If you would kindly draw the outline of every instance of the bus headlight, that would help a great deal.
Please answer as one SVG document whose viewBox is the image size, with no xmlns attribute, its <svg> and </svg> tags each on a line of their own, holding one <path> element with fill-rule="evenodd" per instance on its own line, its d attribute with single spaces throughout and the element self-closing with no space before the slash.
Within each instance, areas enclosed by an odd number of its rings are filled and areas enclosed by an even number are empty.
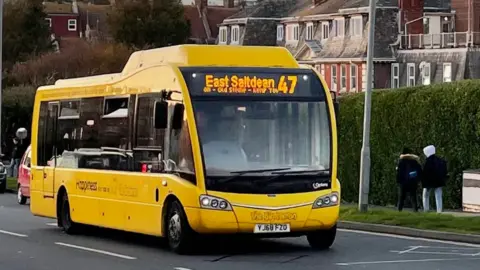
<svg viewBox="0 0 480 270">
<path fill-rule="evenodd" d="M 338 205 L 339 197 L 338 193 L 337 192 L 333 192 L 333 193 L 328 194 L 320 197 L 315 201 L 312 207 L 313 209 L 317 208 L 321 208 L 334 206 Z"/>
<path fill-rule="evenodd" d="M 203 208 L 217 210 L 221 210 L 230 211 L 233 209 L 232 208 L 229 202 L 225 200 L 220 198 L 207 195 L 201 195 L 200 198 L 200 207 Z"/>
</svg>

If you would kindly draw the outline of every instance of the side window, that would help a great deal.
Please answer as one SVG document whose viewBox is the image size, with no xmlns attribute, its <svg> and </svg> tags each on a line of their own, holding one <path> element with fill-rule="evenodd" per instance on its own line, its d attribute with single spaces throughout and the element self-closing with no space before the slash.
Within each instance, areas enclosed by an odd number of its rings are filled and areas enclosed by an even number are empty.
<svg viewBox="0 0 480 270">
<path fill-rule="evenodd" d="M 137 108 L 138 108 L 136 127 L 137 133 L 135 147 L 144 147 L 160 149 L 163 147 L 165 133 L 165 129 L 155 129 L 154 124 L 154 118 L 155 104 L 156 100 L 160 100 L 160 96 L 156 99 L 154 95 L 139 95 L 138 100 Z"/>
<path fill-rule="evenodd" d="M 61 106 L 61 112 L 59 118 L 59 131 L 57 135 L 63 143 L 62 146 L 61 158 L 57 163 L 59 167 L 67 168 L 88 169 L 125 171 L 129 171 L 133 170 L 133 156 L 127 151 L 128 147 L 129 137 L 128 97 L 97 97 L 93 98 L 85 98 L 80 101 L 62 101 Z"/>
<path fill-rule="evenodd" d="M 70 100 L 66 101 L 60 101 L 60 110 L 58 119 L 57 142 L 57 154 L 61 157 L 65 151 L 74 151 L 77 147 L 77 140 L 80 135 L 80 107 L 81 103 L 80 100 Z"/>
<path fill-rule="evenodd" d="M 169 154 L 169 158 L 177 165 L 177 169 L 180 174 L 183 178 L 192 182 L 196 184 L 195 174 L 193 154 L 189 128 L 185 111 L 184 110 L 182 124 L 180 129 L 174 130 L 172 129 L 171 133 Z M 173 120 L 173 114 L 171 118 Z"/>
<path fill-rule="evenodd" d="M 40 106 L 39 121 L 38 125 L 37 150 L 37 165 L 40 166 L 47 166 L 47 162 L 49 158 L 47 158 L 47 154 L 50 154 L 51 156 L 51 150 L 49 153 L 45 153 L 47 152 L 47 148 L 52 148 L 52 146 L 47 147 L 46 140 L 47 129 L 48 111 L 48 103 L 46 102 L 42 102 Z"/>
<path fill-rule="evenodd" d="M 101 134 L 99 142 L 101 147 L 105 147 L 126 150 L 128 146 L 129 123 L 128 118 L 128 111 L 129 97 L 117 97 L 111 98 L 109 97 L 104 99 L 104 107 L 103 116 L 101 120 L 101 124 L 99 127 L 100 134 Z"/>
<path fill-rule="evenodd" d="M 135 171 L 154 173 L 158 173 L 163 172 L 163 163 L 162 161 L 164 153 L 164 142 L 166 130 L 164 129 L 155 129 L 154 122 L 155 102 L 161 99 L 159 94 L 145 94 L 143 95 L 139 95 L 137 99 L 137 113 L 135 127 L 136 133 L 134 137 L 134 145 L 133 149 L 135 165 Z"/>
</svg>

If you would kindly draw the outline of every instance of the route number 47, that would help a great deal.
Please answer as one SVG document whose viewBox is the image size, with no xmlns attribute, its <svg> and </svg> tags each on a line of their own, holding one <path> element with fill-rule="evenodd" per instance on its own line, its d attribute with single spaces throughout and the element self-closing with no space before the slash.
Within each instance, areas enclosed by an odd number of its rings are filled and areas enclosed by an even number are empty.
<svg viewBox="0 0 480 270">
<path fill-rule="evenodd" d="M 286 76 L 282 75 L 279 80 L 278 88 L 279 92 L 283 92 L 285 94 L 294 94 L 295 89 L 297 82 L 298 79 L 297 76 Z"/>
</svg>

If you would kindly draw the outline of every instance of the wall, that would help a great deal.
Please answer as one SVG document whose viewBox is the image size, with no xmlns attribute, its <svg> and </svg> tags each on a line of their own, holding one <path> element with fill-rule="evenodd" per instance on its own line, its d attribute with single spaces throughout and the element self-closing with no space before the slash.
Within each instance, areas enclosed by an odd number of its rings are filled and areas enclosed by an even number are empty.
<svg viewBox="0 0 480 270">
<path fill-rule="evenodd" d="M 70 14 L 72 15 L 48 15 L 49 19 L 50 17 L 52 21 L 52 26 L 51 31 L 55 34 L 56 38 L 69 37 L 79 37 L 80 35 L 80 29 L 81 25 L 79 21 L 79 16 L 74 14 Z M 77 30 L 75 31 L 69 31 L 68 28 L 68 20 L 70 19 L 76 19 L 77 21 Z"/>
<path fill-rule="evenodd" d="M 389 63 L 375 63 L 374 70 L 374 75 L 375 73 L 374 80 L 374 88 L 376 89 L 391 88 L 391 64 Z"/>
<path fill-rule="evenodd" d="M 402 14 L 403 26 L 407 22 L 423 17 L 424 0 L 399 0 L 399 6 L 402 10 Z M 423 20 L 419 20 L 408 24 L 407 29 L 407 34 L 423 34 Z"/>
<path fill-rule="evenodd" d="M 456 11 L 455 23 L 456 31 L 459 32 L 464 32 L 468 31 L 468 17 L 469 19 L 468 10 L 468 2 L 471 0 L 451 0 L 451 4 L 452 8 Z"/>
<path fill-rule="evenodd" d="M 364 90 L 362 84 L 362 80 L 364 73 L 362 69 L 362 65 L 366 63 L 358 62 L 344 62 L 346 63 L 333 63 L 317 64 L 317 66 L 320 66 L 319 71 L 322 72 L 323 70 L 324 78 L 328 86 L 331 91 L 335 91 L 339 94 L 351 93 L 350 87 L 351 89 L 350 75 L 351 77 L 350 70 L 350 64 L 357 64 L 357 76 L 356 80 L 357 84 L 357 88 L 355 92 L 359 92 Z M 340 92 L 341 72 L 341 65 L 346 64 L 346 88 L 345 92 Z M 332 66 L 336 66 L 337 70 L 337 88 L 335 89 L 332 88 Z"/>
</svg>

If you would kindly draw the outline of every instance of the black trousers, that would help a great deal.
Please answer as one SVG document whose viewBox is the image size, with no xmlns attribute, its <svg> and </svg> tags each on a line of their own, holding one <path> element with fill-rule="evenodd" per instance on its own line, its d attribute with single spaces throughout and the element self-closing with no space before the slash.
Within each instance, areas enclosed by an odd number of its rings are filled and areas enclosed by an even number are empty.
<svg viewBox="0 0 480 270">
<path fill-rule="evenodd" d="M 417 196 L 417 185 L 400 185 L 399 188 L 398 210 L 401 211 L 403 210 L 405 200 L 407 196 L 408 194 L 411 200 L 413 210 L 416 212 L 418 211 Z"/>
</svg>

